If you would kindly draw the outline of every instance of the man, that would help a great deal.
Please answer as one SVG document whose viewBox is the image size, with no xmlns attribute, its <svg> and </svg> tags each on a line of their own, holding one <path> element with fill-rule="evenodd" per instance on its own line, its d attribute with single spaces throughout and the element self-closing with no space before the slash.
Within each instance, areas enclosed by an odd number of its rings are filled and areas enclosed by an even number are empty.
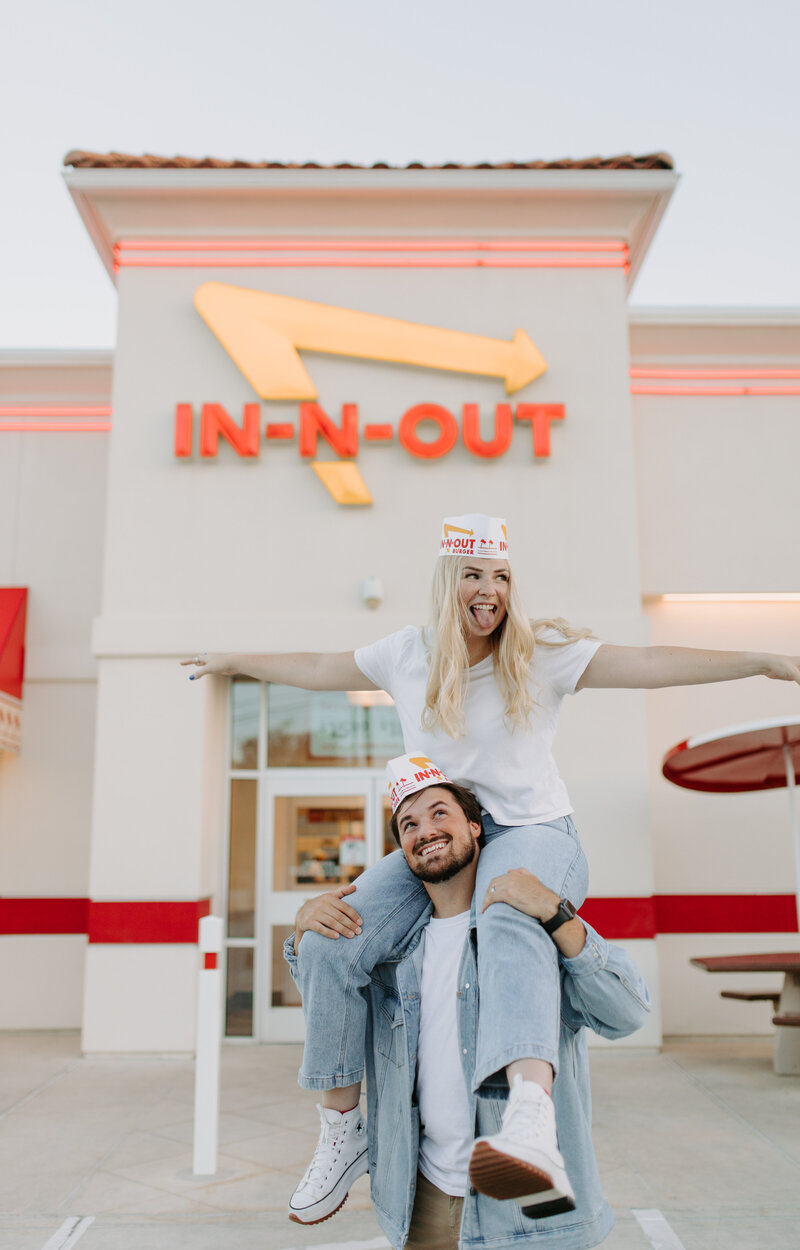
<svg viewBox="0 0 800 1250">
<path fill-rule="evenodd" d="M 474 886 L 482 831 L 480 809 L 473 796 L 432 768 L 398 793 L 391 828 L 410 867 L 425 885 L 432 907 L 398 958 L 377 967 L 370 987 L 366 1066 L 369 1117 L 368 1152 L 372 1199 L 380 1224 L 396 1250 L 470 1250 L 489 1243 L 498 1250 L 535 1238 L 566 1250 L 582 1250 L 603 1240 L 613 1225 L 613 1216 L 601 1192 L 591 1141 L 589 1088 L 584 1025 L 612 1038 L 640 1028 L 649 1010 L 648 992 L 632 961 L 620 949 L 609 946 L 528 871 L 518 869 L 492 881 L 482 906 L 511 904 L 545 926 L 561 955 L 562 1021 L 559 1068 L 550 1099 L 536 1083 L 515 1075 L 511 1092 L 499 1073 L 497 1086 L 470 1095 L 478 1016 Z M 343 1175 L 337 1210 L 353 1180 L 365 1170 L 364 1124 L 358 1106 L 335 1124 L 336 1112 L 323 1111 L 323 1131 L 307 1183 L 306 1205 L 324 1185 L 312 1170 L 326 1168 L 329 1157 Z M 358 928 L 358 916 L 337 891 L 302 908 L 288 957 L 291 963 L 305 930 L 350 935 Z M 406 756 L 389 764 L 389 779 L 415 775 Z M 555 1144 L 555 1106 L 564 1159 Z M 474 1125 L 482 1135 L 472 1148 Z"/>
</svg>

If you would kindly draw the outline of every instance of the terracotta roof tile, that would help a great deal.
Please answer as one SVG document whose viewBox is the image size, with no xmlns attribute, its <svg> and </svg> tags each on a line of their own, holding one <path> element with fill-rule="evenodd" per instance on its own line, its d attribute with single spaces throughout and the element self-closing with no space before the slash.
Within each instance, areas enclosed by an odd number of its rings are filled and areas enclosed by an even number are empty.
<svg viewBox="0 0 800 1250">
<path fill-rule="evenodd" d="M 113 152 L 104 154 L 72 149 L 64 158 L 64 165 L 79 168 L 135 169 L 140 168 L 251 169 L 389 169 L 393 168 L 442 170 L 446 169 L 489 170 L 583 170 L 587 169 L 610 170 L 631 170 L 674 169 L 672 156 L 663 152 L 640 156 L 624 155 L 578 159 L 566 158 L 551 161 L 535 160 L 530 161 L 484 162 L 472 164 L 450 163 L 435 165 L 412 162 L 404 166 L 393 166 L 385 162 L 377 162 L 369 166 L 348 162 L 325 164 L 315 162 L 293 163 L 295 162 L 225 160 L 207 157 L 200 159 L 182 156 L 167 157 L 149 154 L 135 155 Z"/>
</svg>

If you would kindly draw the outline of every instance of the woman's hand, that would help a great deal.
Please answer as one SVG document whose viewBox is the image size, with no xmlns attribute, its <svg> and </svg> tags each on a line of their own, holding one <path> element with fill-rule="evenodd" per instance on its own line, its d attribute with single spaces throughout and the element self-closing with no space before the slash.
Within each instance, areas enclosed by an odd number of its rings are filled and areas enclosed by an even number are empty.
<svg viewBox="0 0 800 1250">
<path fill-rule="evenodd" d="M 761 676 L 800 683 L 800 657 L 756 652 L 736 652 L 663 646 L 633 647 L 602 644 L 590 661 L 575 688 L 627 688 L 652 689 L 719 682 Z"/>
<path fill-rule="evenodd" d="M 234 662 L 234 657 L 229 654 L 211 654 L 204 652 L 180 661 L 181 666 L 195 665 L 198 670 L 189 675 L 190 680 L 198 679 L 204 676 L 213 674 L 228 675 L 236 675 L 240 671 Z"/>
<path fill-rule="evenodd" d="M 800 657 L 793 657 L 767 653 L 763 655 L 764 666 L 762 672 L 766 677 L 778 680 L 793 681 L 800 684 Z"/>
<path fill-rule="evenodd" d="M 295 951 L 298 946 L 304 932 L 311 930 L 331 939 L 337 939 L 341 935 L 351 939 L 361 933 L 362 920 L 356 911 L 348 904 L 342 901 L 345 896 L 355 891 L 356 886 L 352 884 L 321 895 L 304 903 L 298 911 L 295 923 Z"/>
<path fill-rule="evenodd" d="M 493 903 L 503 902 L 540 921 L 551 920 L 558 911 L 560 900 L 559 896 L 545 886 L 535 875 L 525 868 L 516 868 L 492 880 L 485 895 L 482 907 L 482 913 Z"/>
<path fill-rule="evenodd" d="M 378 689 L 358 668 L 353 652 L 330 653 L 214 654 L 204 652 L 180 661 L 182 666 L 193 666 L 198 670 L 190 675 L 191 680 L 211 674 L 247 676 L 259 681 L 288 685 L 314 691 L 329 690 L 352 691 Z"/>
</svg>

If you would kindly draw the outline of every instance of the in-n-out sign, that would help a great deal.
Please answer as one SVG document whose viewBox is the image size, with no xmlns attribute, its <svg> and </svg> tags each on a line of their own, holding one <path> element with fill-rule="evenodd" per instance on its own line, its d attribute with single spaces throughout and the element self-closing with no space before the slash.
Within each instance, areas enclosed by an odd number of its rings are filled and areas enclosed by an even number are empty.
<svg viewBox="0 0 800 1250">
<path fill-rule="evenodd" d="M 208 402 L 200 407 L 199 455 L 204 458 L 216 458 L 221 436 L 241 457 L 250 458 L 259 456 L 262 442 L 291 442 L 298 436 L 300 457 L 313 459 L 318 453 L 319 439 L 323 439 L 340 458 L 357 457 L 361 440 L 367 443 L 392 443 L 395 438 L 395 429 L 391 423 L 367 423 L 360 427 L 358 407 L 355 403 L 343 404 L 338 425 L 318 403 L 300 403 L 298 424 L 266 422 L 262 431 L 261 405 L 254 403 L 244 404 L 241 424 L 237 423 L 223 405 Z M 438 459 L 452 451 L 460 437 L 467 451 L 479 458 L 494 459 L 504 455 L 511 445 L 515 425 L 526 426 L 531 435 L 533 457 L 538 459 L 550 456 L 550 424 L 565 417 L 565 408 L 563 404 L 497 403 L 490 437 L 483 437 L 478 404 L 466 403 L 462 406 L 460 423 L 452 411 L 438 403 L 420 403 L 402 413 L 396 431 L 397 442 L 412 456 L 422 459 Z M 180 402 L 175 409 L 175 456 L 181 458 L 192 457 L 194 444 L 195 412 L 193 405 Z M 421 438 L 420 425 L 433 432 L 433 438 Z"/>
<path fill-rule="evenodd" d="M 464 403 L 458 419 L 450 409 L 435 403 L 416 404 L 401 415 L 397 425 L 366 423 L 361 429 L 357 404 L 343 404 L 338 424 L 317 402 L 317 391 L 298 354 L 298 349 L 504 378 L 506 393 L 513 394 L 544 373 L 548 364 L 528 335 L 518 329 L 510 341 L 490 338 L 218 283 L 205 283 L 195 293 L 194 306 L 263 400 L 300 400 L 298 424 L 266 422 L 262 431 L 261 405 L 245 403 L 239 424 L 220 403 L 201 404 L 199 418 L 199 451 L 202 458 L 216 457 L 221 436 L 241 457 L 258 457 L 262 443 L 298 440 L 300 456 L 312 460 L 314 470 L 337 502 L 347 504 L 371 503 L 371 496 L 353 458 L 358 455 L 359 443 L 398 443 L 413 457 L 436 460 L 453 450 L 460 436 L 467 451 L 479 458 L 496 459 L 509 451 L 515 424 L 527 425 L 531 433 L 534 459 L 550 455 L 550 423 L 565 418 L 562 404 L 497 403 L 491 435 L 484 437 L 478 404 Z M 175 456 L 190 458 L 194 449 L 195 413 L 192 404 L 178 403 L 175 412 Z M 339 461 L 314 461 L 321 437 L 336 454 Z M 432 437 L 420 437 L 419 426 L 425 426 Z"/>
</svg>

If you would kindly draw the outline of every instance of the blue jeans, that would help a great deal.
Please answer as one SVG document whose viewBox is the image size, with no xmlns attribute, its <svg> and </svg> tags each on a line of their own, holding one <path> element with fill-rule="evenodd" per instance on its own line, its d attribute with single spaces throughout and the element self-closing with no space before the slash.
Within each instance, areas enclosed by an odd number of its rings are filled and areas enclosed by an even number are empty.
<svg viewBox="0 0 800 1250">
<path fill-rule="evenodd" d="M 358 878 L 356 892 L 346 900 L 362 915 L 362 934 L 357 938 L 332 940 L 307 931 L 299 948 L 296 973 L 306 1019 L 306 1040 L 299 1082 L 305 1088 L 320 1090 L 351 1085 L 363 1077 L 367 1007 L 364 995 L 372 970 L 380 963 L 399 957 L 427 911 L 429 898 L 421 882 L 411 872 L 401 852 L 397 850 Z M 542 1059 L 557 1069 L 560 1022 L 560 989 L 557 948 L 538 922 L 504 903 L 493 904 L 478 920 L 478 957 L 481 1001 L 474 1089 L 487 1085 L 486 1093 L 505 1087 L 503 1068 L 513 1060 L 530 1057 Z M 513 868 L 526 867 L 558 895 L 569 897 L 577 908 L 584 902 L 588 884 L 588 869 L 573 821 L 567 816 L 546 824 L 502 827 L 484 812 L 485 845 L 478 862 L 476 890 L 478 908 L 491 879 Z"/>
</svg>

